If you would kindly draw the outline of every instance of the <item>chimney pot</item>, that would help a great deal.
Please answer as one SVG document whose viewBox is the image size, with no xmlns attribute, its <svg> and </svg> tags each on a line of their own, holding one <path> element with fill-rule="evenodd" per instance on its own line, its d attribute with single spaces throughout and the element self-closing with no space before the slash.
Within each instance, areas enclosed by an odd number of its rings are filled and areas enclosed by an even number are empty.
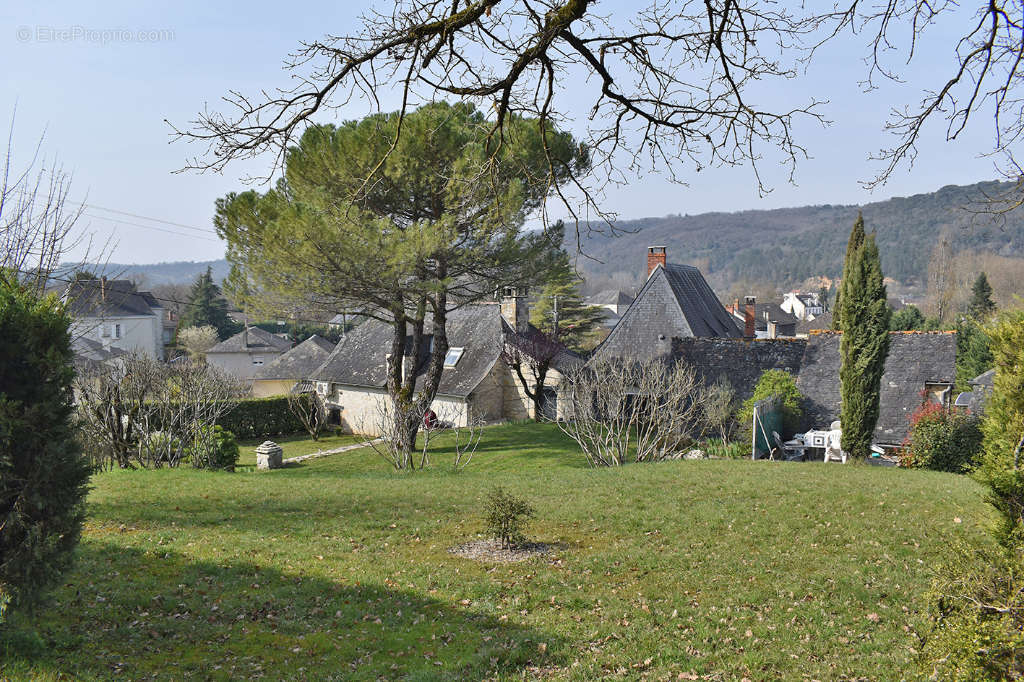
<svg viewBox="0 0 1024 682">
<path fill-rule="evenodd" d="M 744 336 L 748 338 L 754 338 L 756 335 L 756 326 L 755 322 L 756 312 L 756 298 L 748 295 L 745 299 L 744 322 Z"/>
<path fill-rule="evenodd" d="M 658 265 L 665 267 L 667 263 L 666 246 L 649 246 L 647 256 L 647 277 L 649 278 Z"/>
</svg>

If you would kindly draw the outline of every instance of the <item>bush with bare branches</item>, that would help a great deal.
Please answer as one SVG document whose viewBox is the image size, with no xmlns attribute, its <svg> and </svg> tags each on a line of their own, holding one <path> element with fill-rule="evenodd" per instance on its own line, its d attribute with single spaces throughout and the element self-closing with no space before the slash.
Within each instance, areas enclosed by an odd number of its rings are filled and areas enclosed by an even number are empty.
<svg viewBox="0 0 1024 682">
<path fill-rule="evenodd" d="M 164 364 L 136 350 L 119 358 L 114 362 L 91 362 L 80 365 L 75 384 L 78 412 L 87 452 L 98 467 L 142 468 L 177 467 L 189 453 L 203 461 L 213 461 L 217 445 L 210 436 L 212 425 L 233 407 L 243 391 L 237 381 L 219 369 L 193 361 Z"/>
<path fill-rule="evenodd" d="M 287 399 L 289 410 L 302 424 L 304 429 L 308 432 L 313 441 L 317 441 L 327 422 L 327 415 L 323 399 L 316 391 L 313 382 L 308 380 L 304 380 L 297 383 L 287 395 Z"/>
<path fill-rule="evenodd" d="M 670 366 L 658 361 L 630 361 L 609 360 L 595 362 L 568 375 L 563 385 L 570 412 L 568 420 L 558 422 L 559 428 L 578 444 L 592 466 L 617 466 L 630 462 L 657 461 L 672 457 L 687 443 L 700 437 L 706 430 L 707 419 L 704 409 L 706 389 L 696 378 L 691 368 L 682 364 Z"/>
</svg>

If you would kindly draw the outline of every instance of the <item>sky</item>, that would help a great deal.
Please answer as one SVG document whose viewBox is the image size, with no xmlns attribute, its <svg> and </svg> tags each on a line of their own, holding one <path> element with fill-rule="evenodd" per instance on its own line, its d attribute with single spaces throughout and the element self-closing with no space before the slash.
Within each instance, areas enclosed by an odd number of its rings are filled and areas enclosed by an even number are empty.
<svg viewBox="0 0 1024 682">
<path fill-rule="evenodd" d="M 290 13 L 279 3 L 249 2 L 241 9 L 213 2 L 13 2 L 0 9 L 0 120 L 14 120 L 11 145 L 15 169 L 30 161 L 40 137 L 47 164 L 55 159 L 73 174 L 71 199 L 88 204 L 79 226 L 98 243 L 110 243 L 105 258 L 119 264 L 221 259 L 225 248 L 212 231 L 214 201 L 229 192 L 249 189 L 242 179 L 267 173 L 271 158 L 231 164 L 223 174 L 176 172 L 201 149 L 173 140 L 166 119 L 183 128 L 207 105 L 218 109 L 220 98 L 230 90 L 252 93 L 288 83 L 281 62 L 304 40 L 357 31 L 359 15 L 374 5 L 367 0 L 305 3 Z M 880 169 L 868 156 L 892 141 L 883 128 L 889 110 L 916 102 L 921 89 L 949 71 L 951 37 L 941 25 L 933 41 L 922 46 L 913 64 L 904 69 L 905 83 L 888 83 L 868 93 L 857 85 L 864 75 L 864 37 L 848 37 L 827 46 L 804 75 L 759 93 L 766 105 L 828 99 L 822 113 L 833 122 L 827 129 L 809 121 L 796 124 L 795 134 L 813 157 L 799 164 L 793 185 L 768 157 L 764 172 L 773 191 L 761 197 L 748 167 L 712 169 L 697 174 L 683 164 L 676 169 L 688 184 L 674 184 L 654 170 L 607 191 L 601 207 L 622 219 L 820 204 L 856 204 L 933 191 L 948 184 L 968 184 L 997 177 L 990 160 L 980 156 L 990 142 L 991 131 L 983 118 L 962 140 L 948 144 L 942 124 L 926 129 L 916 165 L 900 168 L 887 184 L 870 192 L 860 185 Z M 357 118 L 370 112 L 367 102 L 356 102 L 341 111 L 319 117 L 319 123 Z M 580 89 L 581 112 L 568 112 L 580 131 L 589 108 L 584 82 L 567 86 Z M 611 15 L 630 12 L 630 0 L 605 0 L 598 8 Z"/>
</svg>

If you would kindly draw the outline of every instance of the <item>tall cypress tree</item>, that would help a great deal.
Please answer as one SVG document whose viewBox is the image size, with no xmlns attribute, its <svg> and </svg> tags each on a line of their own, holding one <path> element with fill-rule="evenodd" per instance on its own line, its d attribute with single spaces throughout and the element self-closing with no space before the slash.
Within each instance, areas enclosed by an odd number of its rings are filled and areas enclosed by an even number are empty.
<svg viewBox="0 0 1024 682">
<path fill-rule="evenodd" d="M 836 316 L 841 319 L 843 332 L 840 343 L 841 365 L 840 369 L 841 397 L 842 448 L 855 458 L 869 457 L 873 434 L 879 414 L 879 388 L 889 347 L 889 326 L 891 310 L 886 303 L 886 293 L 875 234 L 864 235 L 863 219 L 859 216 L 852 232 L 847 251 L 840 298 L 836 306 Z"/>
<path fill-rule="evenodd" d="M 851 231 L 846 252 L 842 277 L 833 308 L 833 330 L 842 330 L 842 299 L 846 291 L 851 267 L 852 258 L 863 245 L 865 238 L 864 222 L 861 212 L 858 216 Z"/>
<path fill-rule="evenodd" d="M 211 268 L 208 266 L 206 273 L 199 275 L 193 285 L 189 297 L 189 304 L 183 314 L 179 325 L 181 329 L 193 327 L 210 326 L 217 330 L 219 338 L 223 340 L 237 331 L 237 326 L 229 318 L 227 312 L 227 304 L 221 293 L 220 289 L 213 281 Z"/>
</svg>

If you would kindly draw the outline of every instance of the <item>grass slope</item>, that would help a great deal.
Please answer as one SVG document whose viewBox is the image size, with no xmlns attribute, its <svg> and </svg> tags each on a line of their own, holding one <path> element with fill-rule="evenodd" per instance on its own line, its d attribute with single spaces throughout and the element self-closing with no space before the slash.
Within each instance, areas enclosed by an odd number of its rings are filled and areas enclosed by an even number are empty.
<svg viewBox="0 0 1024 682">
<path fill-rule="evenodd" d="M 548 677 L 581 680 L 603 677 L 667 679 L 691 672 L 721 679 L 902 678 L 912 670 L 914 637 L 906 631 L 919 627 L 930 565 L 956 536 L 978 537 L 989 517 L 977 485 L 960 476 L 859 466 L 728 461 L 671 462 L 592 471 L 551 426 L 510 425 L 489 429 L 470 469 L 458 475 L 446 471 L 446 453 L 435 454 L 431 471 L 395 474 L 370 451 L 360 450 L 276 471 L 220 474 L 187 470 L 107 473 L 94 478 L 89 520 L 74 570 L 32 627 L 15 619 L 0 670 L 8 678 L 56 679 L 61 673 L 78 679 L 129 678 L 407 679 Z M 480 501 L 496 483 L 528 497 L 539 513 L 529 533 L 536 540 L 564 543 L 556 554 L 514 565 L 486 565 L 453 556 L 446 550 L 480 532 Z"/>
</svg>

